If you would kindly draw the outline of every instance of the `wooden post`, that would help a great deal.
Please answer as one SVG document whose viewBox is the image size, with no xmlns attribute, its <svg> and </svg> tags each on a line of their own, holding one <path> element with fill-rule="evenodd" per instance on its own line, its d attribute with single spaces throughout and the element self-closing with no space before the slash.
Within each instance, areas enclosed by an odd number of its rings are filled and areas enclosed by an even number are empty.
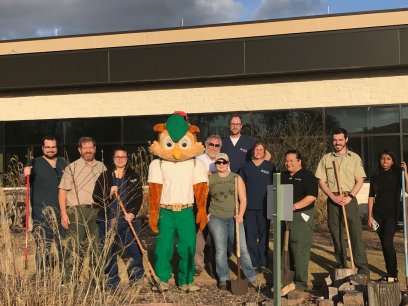
<svg viewBox="0 0 408 306">
<path fill-rule="evenodd" d="M 400 305 L 401 301 L 401 294 L 398 282 L 387 283 L 385 282 L 370 282 L 367 284 L 368 294 L 368 304 L 371 306 L 391 306 Z"/>
</svg>

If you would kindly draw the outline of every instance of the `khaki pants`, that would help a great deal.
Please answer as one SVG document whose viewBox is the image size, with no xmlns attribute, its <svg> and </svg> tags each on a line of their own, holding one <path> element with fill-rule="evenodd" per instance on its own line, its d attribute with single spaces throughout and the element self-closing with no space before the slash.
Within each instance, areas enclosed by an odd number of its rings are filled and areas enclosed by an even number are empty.
<svg viewBox="0 0 408 306">
<path fill-rule="evenodd" d="M 98 210 L 88 205 L 80 205 L 82 206 L 69 207 L 67 211 L 70 222 L 69 226 L 66 232 L 66 241 L 67 245 L 64 264 L 65 268 L 65 281 L 68 282 L 73 281 L 77 283 L 82 271 L 83 261 L 86 256 L 89 256 L 89 271 L 90 275 L 89 280 L 95 283 L 99 278 L 101 270 L 98 266 L 100 252 L 99 245 L 99 231 L 96 222 L 96 218 Z"/>
<path fill-rule="evenodd" d="M 359 212 L 357 200 L 353 199 L 350 203 L 345 206 L 348 224 L 353 255 L 355 265 L 358 269 L 358 273 L 369 276 L 369 272 L 367 256 L 365 250 L 362 239 L 362 225 Z M 345 227 L 343 219 L 342 207 L 329 200 L 327 201 L 328 216 L 328 226 L 333 240 L 335 257 L 338 264 L 339 264 L 339 268 L 347 268 L 347 247 L 345 231 Z"/>
</svg>

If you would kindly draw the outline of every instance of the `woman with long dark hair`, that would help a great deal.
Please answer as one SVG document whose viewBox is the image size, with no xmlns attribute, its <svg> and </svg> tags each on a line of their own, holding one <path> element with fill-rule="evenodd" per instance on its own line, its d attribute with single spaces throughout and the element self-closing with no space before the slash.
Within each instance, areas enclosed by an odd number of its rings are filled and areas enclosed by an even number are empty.
<svg viewBox="0 0 408 306">
<path fill-rule="evenodd" d="M 122 257 L 128 260 L 127 270 L 130 284 L 134 284 L 143 277 L 144 271 L 141 251 L 129 226 L 130 221 L 136 232 L 140 232 L 140 226 L 136 216 L 140 209 L 143 200 L 142 189 L 142 183 L 139 174 L 129 167 L 127 149 L 121 146 L 117 146 L 113 152 L 113 165 L 100 175 L 95 185 L 93 196 L 94 201 L 100 206 L 97 221 L 99 228 L 99 232 L 102 244 L 109 243 L 107 240 L 109 232 L 113 230 L 114 238 L 108 252 L 105 273 L 109 276 L 106 285 L 108 289 L 114 290 L 119 286 L 120 280 L 118 268 L 117 257 L 123 249 Z M 117 200 L 114 193 L 118 194 L 125 207 L 127 214 L 123 213 Z"/>
<path fill-rule="evenodd" d="M 401 209 L 400 201 L 401 197 L 402 181 L 401 171 L 404 170 L 405 176 L 406 190 L 408 187 L 408 180 L 407 167 L 404 161 L 400 164 L 401 168 L 397 165 L 394 153 L 388 150 L 384 150 L 379 154 L 378 161 L 378 168 L 371 182 L 368 203 L 368 225 L 376 230 L 380 239 L 386 266 L 387 274 L 382 277 L 381 280 L 388 281 L 397 281 L 398 274 L 396 253 L 393 242 Z"/>
</svg>

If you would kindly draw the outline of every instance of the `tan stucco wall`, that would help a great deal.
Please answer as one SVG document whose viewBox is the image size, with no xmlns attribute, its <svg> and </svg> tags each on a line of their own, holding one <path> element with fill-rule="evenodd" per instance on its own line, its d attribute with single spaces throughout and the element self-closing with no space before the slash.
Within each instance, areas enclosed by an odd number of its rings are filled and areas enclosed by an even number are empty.
<svg viewBox="0 0 408 306">
<path fill-rule="evenodd" d="M 110 88 L 103 92 L 80 92 L 73 90 L 61 91 L 57 93 L 47 92 L 40 94 L 25 93 L 25 96 L 0 95 L 0 121 L 43 119 L 123 116 L 130 116 L 164 114 L 171 113 L 175 110 L 183 110 L 189 113 L 220 112 L 285 109 L 324 107 L 370 105 L 408 103 L 408 72 L 398 71 L 398 74 L 376 75 L 372 73 L 360 74 L 354 76 L 345 74 L 325 79 L 320 76 L 313 79 L 282 78 L 254 79 L 249 82 L 237 81 L 191 83 L 187 84 L 159 85 L 148 85 L 114 89 Z"/>
<path fill-rule="evenodd" d="M 408 9 L 399 11 L 379 12 L 372 12 L 342 15 L 338 16 L 323 15 L 315 17 L 284 20 L 259 21 L 252 23 L 223 24 L 211 26 L 184 28 L 127 33 L 119 33 L 73 37 L 60 37 L 41 39 L 17 41 L 9 41 L 0 42 L 0 55 L 46 52 L 100 48 L 147 45 L 213 40 L 288 34 L 352 29 L 399 25 L 408 24 Z"/>
</svg>

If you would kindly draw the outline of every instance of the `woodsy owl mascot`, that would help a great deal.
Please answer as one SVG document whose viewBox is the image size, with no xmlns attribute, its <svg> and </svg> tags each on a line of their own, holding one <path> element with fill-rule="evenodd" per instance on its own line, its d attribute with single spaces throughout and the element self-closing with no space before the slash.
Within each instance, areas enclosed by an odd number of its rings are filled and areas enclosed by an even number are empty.
<svg viewBox="0 0 408 306">
<path fill-rule="evenodd" d="M 206 202 L 208 191 L 208 178 L 207 171 L 203 163 L 194 158 L 204 152 L 204 148 L 201 142 L 197 142 L 196 134 L 200 131 L 198 127 L 190 124 L 187 120 L 187 115 L 182 112 L 176 112 L 164 123 L 156 124 L 153 129 L 159 133 L 158 141 L 154 141 L 150 148 L 151 153 L 159 157 L 151 162 L 148 175 L 150 207 L 149 224 L 152 230 L 158 234 L 155 251 L 155 271 L 160 281 L 161 291 L 166 291 L 169 287 L 168 282 L 172 275 L 171 260 L 173 256 L 175 234 L 177 238 L 177 251 L 179 256 L 178 279 L 179 290 L 190 292 L 201 290 L 198 286 L 193 284 L 195 269 L 194 259 L 196 240 L 196 232 L 194 220 L 193 206 L 196 202 L 197 210 L 196 221 L 203 230 L 207 223 Z"/>
</svg>

